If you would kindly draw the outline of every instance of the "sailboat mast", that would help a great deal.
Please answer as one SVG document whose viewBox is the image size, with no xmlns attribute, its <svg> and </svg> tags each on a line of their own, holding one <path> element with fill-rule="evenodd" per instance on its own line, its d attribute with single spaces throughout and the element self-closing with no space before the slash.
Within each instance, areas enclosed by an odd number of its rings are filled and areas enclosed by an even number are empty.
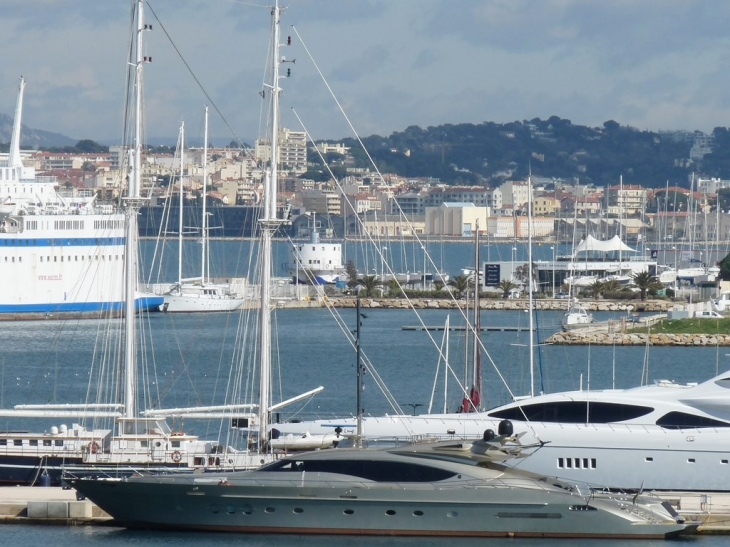
<svg viewBox="0 0 730 547">
<path fill-rule="evenodd" d="M 532 185 L 531 174 L 528 178 L 528 290 L 529 334 L 529 357 L 530 379 L 530 396 L 534 396 L 534 340 L 533 336 L 534 326 L 534 319 L 533 314 L 534 306 L 533 283 L 534 285 L 533 274 L 532 241 L 533 222 L 532 213 Z"/>
<path fill-rule="evenodd" d="M 479 219 L 475 220 L 475 259 L 474 282 L 474 325 L 473 348 L 473 369 L 472 373 L 473 383 L 472 391 L 470 394 L 470 399 L 472 406 L 472 410 L 476 411 L 481 404 L 482 382 L 481 357 L 480 347 L 481 325 L 480 286 L 479 280 L 480 270 L 479 229 Z"/>
<path fill-rule="evenodd" d="M 179 201 L 178 252 L 178 282 L 182 287 L 183 279 L 182 268 L 183 258 L 183 230 L 184 224 L 183 220 L 184 212 L 184 201 L 183 197 L 184 193 L 183 175 L 184 171 L 184 161 L 185 133 L 184 122 L 181 122 L 180 135 L 180 164 L 179 187 Z"/>
<path fill-rule="evenodd" d="M 271 12 L 273 29 L 272 36 L 273 42 L 271 63 L 272 71 L 269 93 L 271 101 L 271 153 L 269 169 L 265 178 L 262 215 L 259 221 L 262 234 L 261 251 L 260 294 L 260 324 L 259 335 L 260 349 L 259 424 L 259 442 L 262 447 L 266 442 L 269 419 L 269 409 L 271 375 L 271 309 L 270 305 L 271 295 L 272 243 L 273 233 L 280 222 L 276 217 L 276 194 L 278 183 L 278 173 L 277 169 L 278 153 L 279 101 L 280 31 L 279 27 L 281 11 L 277 0 Z"/>
<path fill-rule="evenodd" d="M 21 76 L 20 80 L 13 127 L 9 152 L 9 166 L 18 170 L 17 180 L 20 180 L 22 168 L 23 166 L 20 154 L 20 135 L 22 119 L 22 114 L 24 91 L 26 83 L 25 79 Z"/>
<path fill-rule="evenodd" d="M 137 265 L 138 211 L 141 204 L 140 191 L 142 141 L 141 122 L 142 85 L 143 65 L 148 59 L 143 56 L 143 33 L 151 28 L 144 24 L 144 0 L 137 0 L 136 56 L 134 66 L 135 75 L 134 79 L 135 109 L 133 148 L 131 152 L 131 171 L 128 184 L 128 195 L 126 211 L 125 260 L 125 376 L 124 409 L 125 416 L 129 418 L 136 415 L 136 385 L 137 371 L 135 317 L 135 290 L 138 274 Z"/>
<path fill-rule="evenodd" d="M 201 247 L 201 284 L 205 286 L 206 278 L 206 271 L 208 266 L 207 253 L 207 178 L 208 136 L 208 108 L 206 104 L 205 109 L 204 140 L 202 164 L 202 175 L 203 179 L 202 188 L 202 207 L 201 234 L 202 238 Z"/>
</svg>

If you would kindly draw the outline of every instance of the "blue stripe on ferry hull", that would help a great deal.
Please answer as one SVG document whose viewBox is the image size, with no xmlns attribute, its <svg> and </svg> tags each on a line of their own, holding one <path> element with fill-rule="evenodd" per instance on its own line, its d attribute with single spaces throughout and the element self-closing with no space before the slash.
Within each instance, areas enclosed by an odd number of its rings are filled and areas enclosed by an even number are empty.
<svg viewBox="0 0 730 547">
<path fill-rule="evenodd" d="M 0 314 L 42 314 L 65 313 L 79 313 L 120 312 L 125 309 L 125 302 L 120 301 L 116 302 L 85 302 L 51 303 L 16 305 L 0 304 Z M 142 311 L 158 311 L 158 309 L 164 302 L 164 297 L 149 295 L 135 298 L 135 309 L 137 312 Z"/>
</svg>

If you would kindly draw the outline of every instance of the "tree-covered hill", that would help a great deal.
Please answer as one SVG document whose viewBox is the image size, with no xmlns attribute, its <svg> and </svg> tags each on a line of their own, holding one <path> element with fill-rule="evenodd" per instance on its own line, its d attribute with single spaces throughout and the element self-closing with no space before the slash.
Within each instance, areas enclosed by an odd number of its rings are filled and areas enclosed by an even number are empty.
<svg viewBox="0 0 730 547">
<path fill-rule="evenodd" d="M 375 134 L 362 140 L 381 171 L 416 177 L 435 177 L 452 184 L 499 184 L 506 178 L 523 180 L 531 169 L 534 176 L 569 179 L 576 178 L 583 183 L 593 183 L 600 186 L 617 184 L 622 174 L 625 184 L 639 184 L 649 187 L 662 187 L 669 181 L 670 185 L 688 186 L 691 172 L 708 177 L 730 178 L 730 130 L 723 128 L 714 129 L 715 147 L 701 162 L 689 162 L 692 133 L 641 131 L 609 120 L 599 128 L 574 125 L 568 120 L 554 116 L 546 120 L 536 119 L 520 122 L 446 125 L 424 128 L 413 126 L 384 138 Z M 344 139 L 345 145 L 350 147 L 358 166 L 368 166 L 365 155 L 355 139 Z"/>
</svg>

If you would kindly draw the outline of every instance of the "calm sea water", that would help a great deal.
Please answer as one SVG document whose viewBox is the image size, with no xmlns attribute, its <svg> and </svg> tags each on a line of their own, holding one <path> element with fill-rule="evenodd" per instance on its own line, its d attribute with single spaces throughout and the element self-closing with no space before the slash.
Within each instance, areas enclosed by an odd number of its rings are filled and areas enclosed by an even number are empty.
<svg viewBox="0 0 730 547">
<path fill-rule="evenodd" d="M 86 321 L 3 322 L 3 349 L 0 353 L 0 406 L 5 408 L 24 403 L 78 403 L 93 399 L 100 386 L 99 379 L 110 370 L 105 355 L 116 345 L 122 322 Z M 145 399 L 159 408 L 223 403 L 231 374 L 249 344 L 237 333 L 249 331 L 238 313 L 226 314 L 152 315 L 137 321 L 144 335 L 140 350 Z M 331 417 L 354 413 L 355 375 L 355 353 L 341 330 L 355 329 L 355 310 L 278 310 L 274 316 L 277 345 L 274 352 L 275 402 L 321 385 L 326 390 L 308 402 L 284 411 L 282 418 Z M 374 368 L 403 410 L 425 412 L 432 401 L 433 411 L 454 410 L 460 399 L 455 377 L 463 378 L 467 351 L 463 333 L 454 330 L 449 337 L 448 358 L 455 375 L 450 376 L 448 395 L 444 398 L 444 374 L 437 348 L 442 346 L 443 332 L 403 331 L 405 325 L 443 326 L 448 315 L 452 325 L 464 324 L 458 313 L 426 309 L 419 320 L 411 311 L 371 309 L 362 318 L 362 346 Z M 642 378 L 701 381 L 729 368 L 727 349 L 715 348 L 634 348 L 541 346 L 535 357 L 535 392 L 585 388 L 629 387 L 641 384 Z M 146 533 L 95 527 L 18 526 L 4 526 L 2 536 L 5 545 L 179 545 L 269 545 L 323 545 L 337 538 L 210 534 Z M 488 407 L 509 401 L 509 393 L 496 371 L 504 377 L 513 394 L 527 394 L 531 388 L 526 331 L 485 333 L 483 339 L 491 357 L 484 360 L 485 398 Z M 535 545 L 537 540 L 443 540 L 348 537 L 347 542 L 353 546 Z M 394 413 L 377 386 L 372 374 L 365 378 L 364 406 L 368 414 Z M 482 322 L 489 326 L 527 327 L 528 315 L 523 312 L 484 312 Z M 445 253 L 450 273 L 469 265 L 472 252 L 468 245 L 451 245 Z M 47 429 L 60 421 L 0 418 L 0 429 Z M 217 437 L 221 428 L 217 422 L 192 422 L 172 424 L 205 437 Z M 216 242 L 224 247 L 215 254 L 227 264 L 241 263 L 240 242 Z M 540 341 L 559 328 L 559 312 L 538 315 Z M 707 546 L 720 545 L 721 538 L 684 539 Z M 254 383 L 244 374 L 234 382 L 250 390 Z M 590 545 L 614 547 L 618 542 L 596 540 Z M 542 540 L 541 545 L 562 545 L 566 541 Z M 222 269 L 221 276 L 239 275 L 235 271 Z M 279 246 L 280 260 L 285 260 L 286 246 Z M 634 542 L 645 547 L 659 542 Z M 340 327 L 332 314 L 340 315 Z M 599 321 L 612 315 L 599 314 Z"/>
<path fill-rule="evenodd" d="M 515 547 L 555 547 L 567 545 L 589 545 L 593 547 L 637 547 L 680 546 L 719 547 L 727 544 L 727 537 L 696 537 L 665 541 L 629 540 L 568 540 L 546 539 L 468 539 L 399 538 L 355 537 L 302 536 L 223 534 L 204 533 L 142 532 L 100 527 L 65 527 L 18 525 L 6 525 L 2 529 L 3 544 L 12 547 L 24 545 L 46 545 L 56 547 L 136 546 L 165 547 L 219 546 L 264 547 L 318 547 L 346 542 L 353 547 L 500 547 L 504 546 Z"/>
</svg>

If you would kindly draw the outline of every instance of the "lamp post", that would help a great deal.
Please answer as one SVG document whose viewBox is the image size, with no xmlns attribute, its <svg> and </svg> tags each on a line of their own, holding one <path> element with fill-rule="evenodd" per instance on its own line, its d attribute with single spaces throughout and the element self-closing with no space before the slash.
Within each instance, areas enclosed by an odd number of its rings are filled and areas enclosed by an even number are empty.
<svg viewBox="0 0 730 547">
<path fill-rule="evenodd" d="M 515 277 L 515 269 L 516 253 L 517 249 L 515 245 L 512 248 L 512 253 L 511 276 L 511 280 L 514 281 Z"/>
<path fill-rule="evenodd" d="M 384 275 L 385 271 L 385 260 L 387 250 L 387 246 L 383 246 L 381 250 L 381 283 L 385 284 L 385 279 Z"/>
<path fill-rule="evenodd" d="M 422 284 L 422 288 L 424 292 L 426 289 L 426 264 L 427 260 L 426 255 L 426 249 L 424 245 L 420 245 L 423 252 L 423 263 Z"/>
<path fill-rule="evenodd" d="M 552 281 L 551 279 L 552 295 L 554 299 L 555 297 L 555 285 L 556 287 L 555 280 L 555 247 L 551 245 L 552 257 Z"/>
</svg>

